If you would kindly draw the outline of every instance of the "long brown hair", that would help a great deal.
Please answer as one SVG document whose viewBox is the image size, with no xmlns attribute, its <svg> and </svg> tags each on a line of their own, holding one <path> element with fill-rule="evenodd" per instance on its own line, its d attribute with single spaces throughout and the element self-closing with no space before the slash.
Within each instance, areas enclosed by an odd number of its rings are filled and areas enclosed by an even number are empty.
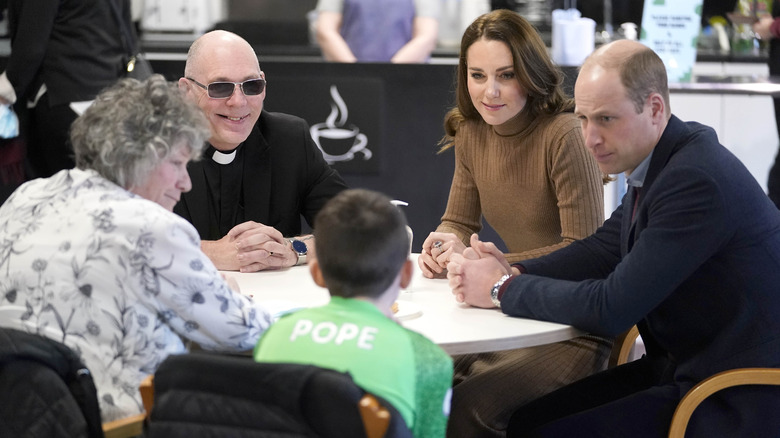
<svg viewBox="0 0 780 438">
<path fill-rule="evenodd" d="M 504 42 L 512 53 L 515 75 L 521 87 L 525 89 L 528 95 L 527 103 L 522 111 L 526 112 L 533 126 L 539 118 L 557 114 L 574 108 L 573 100 L 567 96 L 562 89 L 563 75 L 549 57 L 546 46 L 535 28 L 516 12 L 500 9 L 480 16 L 466 29 L 462 37 L 456 79 L 456 106 L 447 113 L 444 120 L 445 135 L 440 142 L 442 151 L 450 148 L 459 125 L 464 121 L 477 119 L 481 117 L 471 100 L 468 90 L 467 52 L 471 45 L 482 38 Z"/>
</svg>

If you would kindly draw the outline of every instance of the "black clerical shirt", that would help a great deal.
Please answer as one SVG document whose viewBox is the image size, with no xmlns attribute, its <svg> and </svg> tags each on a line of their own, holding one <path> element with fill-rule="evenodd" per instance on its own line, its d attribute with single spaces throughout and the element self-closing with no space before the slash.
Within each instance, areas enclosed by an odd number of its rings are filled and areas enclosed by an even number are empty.
<svg viewBox="0 0 780 438">
<path fill-rule="evenodd" d="M 220 164 L 212 158 L 216 149 L 209 145 L 204 154 L 203 163 L 204 172 L 209 188 L 208 194 L 209 210 L 211 214 L 210 226 L 213 228 L 208 232 L 212 235 L 225 236 L 236 224 L 244 223 L 244 207 L 242 173 L 244 162 L 244 155 L 242 146 L 237 147 L 235 156 L 231 163 Z M 219 227 L 215 231 L 214 227 Z"/>
</svg>

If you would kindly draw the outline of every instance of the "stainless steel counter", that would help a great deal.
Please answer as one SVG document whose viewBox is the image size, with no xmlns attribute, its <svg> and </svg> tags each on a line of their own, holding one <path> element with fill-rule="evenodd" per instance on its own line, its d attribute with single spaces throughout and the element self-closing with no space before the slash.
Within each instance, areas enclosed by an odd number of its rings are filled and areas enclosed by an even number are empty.
<svg viewBox="0 0 780 438">
<path fill-rule="evenodd" d="M 698 94 L 719 94 L 742 95 L 767 95 L 775 97 L 780 97 L 780 77 L 733 76 L 696 76 L 692 82 L 682 83 L 669 83 L 670 92 L 680 92 Z"/>
</svg>

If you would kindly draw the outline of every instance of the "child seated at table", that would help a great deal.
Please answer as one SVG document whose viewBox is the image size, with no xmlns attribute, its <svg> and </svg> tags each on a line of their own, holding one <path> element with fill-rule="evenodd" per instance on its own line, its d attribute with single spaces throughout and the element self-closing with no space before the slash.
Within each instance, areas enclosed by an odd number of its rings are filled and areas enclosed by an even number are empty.
<svg viewBox="0 0 780 438">
<path fill-rule="evenodd" d="M 350 373 L 356 383 L 369 393 L 382 397 L 398 410 L 415 437 L 444 437 L 449 413 L 452 372 L 452 360 L 442 349 L 420 334 L 404 328 L 393 319 L 392 307 L 401 289 L 409 285 L 414 267 L 409 258 L 409 239 L 404 215 L 385 195 L 368 190 L 354 189 L 342 192 L 327 203 L 316 216 L 314 230 L 316 241 L 315 256 L 308 263 L 310 272 L 316 284 L 328 288 L 331 298 L 330 303 L 325 306 L 301 310 L 284 316 L 270 327 L 257 344 L 253 355 L 257 362 L 284 362 L 308 364 Z"/>
</svg>

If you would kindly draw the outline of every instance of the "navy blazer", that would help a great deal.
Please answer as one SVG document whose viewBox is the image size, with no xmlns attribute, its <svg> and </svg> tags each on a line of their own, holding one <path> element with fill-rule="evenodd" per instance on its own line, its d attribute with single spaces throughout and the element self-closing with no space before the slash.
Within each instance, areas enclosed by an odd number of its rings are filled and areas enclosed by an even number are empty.
<svg viewBox="0 0 780 438">
<path fill-rule="evenodd" d="M 243 194 L 245 219 L 272 226 L 286 236 L 296 236 L 301 234 L 301 215 L 312 227 L 315 215 L 328 200 L 347 187 L 340 175 L 326 163 L 320 150 L 311 138 L 308 125 L 303 119 L 285 114 L 264 111 L 244 144 Z M 218 232 L 218 226 L 210 222 L 209 199 L 209 190 L 201 160 L 189 163 L 188 169 L 192 182 L 192 191 L 183 194 L 174 211 L 192 223 L 203 240 L 217 240 L 223 237 Z"/>
<path fill-rule="evenodd" d="M 522 262 L 528 274 L 513 279 L 500 299 L 502 310 L 509 315 L 561 322 L 601 335 L 615 335 L 637 324 L 650 356 L 664 356 L 676 364 L 675 381 L 682 395 L 696 383 L 720 371 L 741 367 L 780 367 L 780 213 L 742 163 L 720 144 L 713 129 L 693 122 L 684 123 L 673 115 L 654 151 L 633 222 L 630 214 L 634 200 L 630 191 L 610 218 L 591 236 L 544 257 Z"/>
</svg>

